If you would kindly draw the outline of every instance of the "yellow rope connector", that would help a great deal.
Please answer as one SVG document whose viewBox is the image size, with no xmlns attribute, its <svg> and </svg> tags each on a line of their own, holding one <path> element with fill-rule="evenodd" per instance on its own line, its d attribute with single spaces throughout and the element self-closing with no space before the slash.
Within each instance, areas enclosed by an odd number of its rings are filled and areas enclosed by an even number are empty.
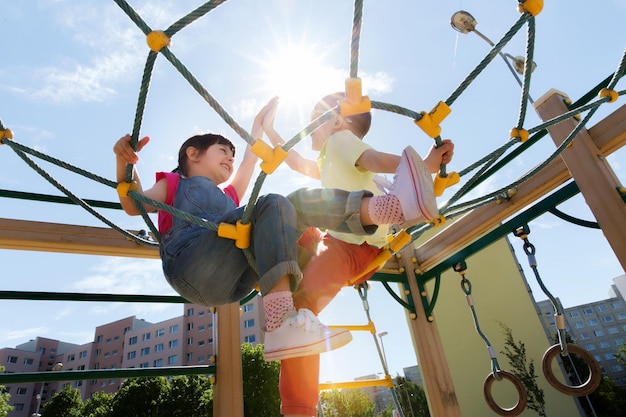
<svg viewBox="0 0 626 417">
<path fill-rule="evenodd" d="M 13 134 L 11 130 L 7 128 L 8 129 L 0 130 L 0 140 L 3 139 L 13 140 Z M 0 142 L 0 145 L 4 143 Z"/>
<path fill-rule="evenodd" d="M 529 12 L 532 16 L 536 16 L 542 11 L 544 4 L 543 0 L 526 0 L 518 4 L 518 10 L 520 13 Z"/>
<path fill-rule="evenodd" d="M 411 242 L 411 235 L 404 230 L 401 230 L 388 245 L 390 250 L 394 252 L 398 252 L 407 245 Z"/>
<path fill-rule="evenodd" d="M 460 175 L 456 172 L 450 172 L 444 177 L 442 177 L 439 172 L 435 177 L 434 182 L 434 192 L 437 197 L 441 196 L 445 189 L 456 184 L 460 181 Z"/>
<path fill-rule="evenodd" d="M 250 148 L 250 150 L 262 160 L 260 167 L 266 174 L 270 174 L 287 158 L 288 154 L 280 145 L 275 148 L 272 148 L 267 144 L 258 138 Z"/>
<path fill-rule="evenodd" d="M 165 32 L 160 30 L 150 32 L 147 36 L 146 41 L 150 49 L 155 52 L 159 52 L 163 47 L 169 47 L 170 43 L 170 38 Z"/>
<path fill-rule="evenodd" d="M 362 84 L 360 78 L 348 78 L 345 82 L 345 91 L 346 99 L 339 102 L 340 112 L 343 117 L 369 112 L 371 109 L 371 102 L 368 96 L 362 96 Z"/>
<path fill-rule="evenodd" d="M 599 95 L 600 98 L 609 97 L 611 98 L 607 102 L 612 103 L 614 102 L 618 99 L 619 95 L 616 90 L 610 90 L 606 88 L 604 88 L 600 90 Z"/>
<path fill-rule="evenodd" d="M 512 128 L 510 131 L 510 138 L 515 139 L 513 138 L 519 137 L 521 143 L 523 143 L 528 140 L 529 136 L 529 132 L 525 129 L 521 128 L 520 129 L 516 128 Z"/>
<path fill-rule="evenodd" d="M 135 180 L 131 182 L 119 182 L 116 188 L 119 196 L 122 197 L 128 197 L 128 193 L 131 191 L 136 191 L 138 188 L 138 184 Z"/>
<path fill-rule="evenodd" d="M 441 132 L 441 128 L 439 125 L 451 112 L 450 107 L 444 102 L 441 101 L 428 113 L 421 111 L 422 116 L 419 120 L 415 120 L 415 124 L 419 126 L 429 137 L 434 138 L 438 137 Z"/>
<path fill-rule="evenodd" d="M 446 220 L 445 216 L 442 214 L 431 220 L 431 223 L 435 226 L 433 227 L 437 227 L 441 226 L 445 224 Z"/>
<path fill-rule="evenodd" d="M 239 221 L 237 221 L 236 225 L 225 223 L 221 223 L 218 227 L 218 236 L 230 239 L 235 240 L 235 244 L 237 248 L 243 249 L 248 248 L 250 243 L 250 236 L 251 224 L 249 223 L 244 224 Z"/>
</svg>

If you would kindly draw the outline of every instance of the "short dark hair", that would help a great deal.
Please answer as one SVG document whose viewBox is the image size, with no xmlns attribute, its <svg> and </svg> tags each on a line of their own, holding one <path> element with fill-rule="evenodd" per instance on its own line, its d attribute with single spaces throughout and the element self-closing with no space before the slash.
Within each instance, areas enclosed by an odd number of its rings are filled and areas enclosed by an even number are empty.
<svg viewBox="0 0 626 417">
<path fill-rule="evenodd" d="M 197 148 L 200 154 L 204 154 L 209 147 L 215 144 L 220 144 L 228 146 L 231 150 L 234 157 L 235 153 L 235 148 L 231 141 L 219 134 L 208 133 L 193 136 L 186 140 L 180 147 L 178 157 L 178 167 L 172 171 L 187 175 L 188 168 L 188 159 L 186 150 L 191 147 Z"/>
<path fill-rule="evenodd" d="M 368 132 L 371 126 L 371 120 L 372 118 L 371 111 L 344 117 L 350 125 L 350 130 L 360 138 L 363 138 Z M 345 100 L 345 92 L 336 92 L 325 96 L 317 103 L 314 108 L 322 110 L 325 112 L 338 106 L 339 102 Z"/>
</svg>

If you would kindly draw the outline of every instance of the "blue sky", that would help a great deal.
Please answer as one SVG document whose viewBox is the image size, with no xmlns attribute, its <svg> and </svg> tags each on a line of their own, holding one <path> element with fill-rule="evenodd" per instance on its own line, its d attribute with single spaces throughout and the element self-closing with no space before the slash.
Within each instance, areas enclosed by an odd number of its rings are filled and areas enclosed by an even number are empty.
<svg viewBox="0 0 626 417">
<path fill-rule="evenodd" d="M 148 51 L 143 34 L 113 1 L 24 0 L 0 4 L 3 35 L 0 39 L 0 118 L 18 142 L 114 180 L 112 145 L 117 138 L 131 131 L 144 64 Z M 306 125 L 314 101 L 327 92 L 342 90 L 349 70 L 353 1 L 230 0 L 173 36 L 171 50 L 242 127 L 249 129 L 256 111 L 274 94 L 282 97 L 275 126 L 288 139 Z M 474 34 L 460 35 L 449 26 L 451 14 L 464 8 L 476 17 L 479 31 L 495 42 L 520 18 L 514 1 L 462 1 L 439 3 L 409 0 L 365 1 L 358 68 L 364 91 L 374 100 L 396 104 L 418 111 L 428 111 L 439 101 L 447 98 L 490 49 L 488 45 Z M 626 4 L 620 0 L 610 0 L 574 8 L 568 3 L 548 0 L 536 21 L 535 70 L 530 93 L 535 100 L 553 87 L 577 99 L 615 70 L 626 46 L 626 28 L 609 20 L 626 12 Z M 172 294 L 156 261 L 1 250 L 4 290 Z M 548 287 L 568 306 L 606 298 L 613 278 L 624 273 L 600 231 L 583 229 L 546 214 L 530 224 L 542 276 Z M 179 143 L 199 130 L 224 133 L 242 149 L 245 144 L 196 93 L 164 57 L 159 56 L 152 78 L 141 133 L 153 137 L 137 165 L 145 183 L 150 183 L 154 171 L 172 169 Z M 457 153 L 449 169 L 459 171 L 507 141 L 509 129 L 517 122 L 520 94 L 518 85 L 502 61 L 497 58 L 452 105 L 452 113 L 442 124 L 442 136 L 454 139 Z M 80 344 L 92 341 L 95 326 L 132 315 L 154 322 L 182 314 L 182 307 L 165 305 L 2 301 L 0 312 L 6 318 L 0 326 L 0 346 L 13 346 L 40 335 Z M 392 375 L 416 363 L 401 308 L 375 282 L 370 293 L 371 315 L 379 331 L 387 331 L 384 341 Z M 324 359 L 321 380 L 342 380 L 382 371 L 370 335 L 355 335 L 355 343 Z M 379 150 L 398 153 L 409 144 L 424 154 L 432 142 L 408 118 L 375 111 L 373 127 L 366 140 Z M 2 217 L 49 222 L 102 226 L 98 220 L 77 207 L 2 199 Z M 57 191 L 16 156 L 7 146 L 0 148 L 0 189 L 58 195 Z M 164 29 L 203 2 L 175 1 L 129 1 L 152 29 Z M 475 197 L 513 181 L 550 155 L 555 146 L 547 138 L 473 192 Z M 366 323 L 358 294 L 348 287 L 321 316 L 328 324 Z M 55 167 L 42 164 L 59 182 L 83 198 L 116 201 L 114 190 Z M 281 167 L 264 183 L 263 192 L 285 192 L 316 184 Z M 123 228 L 142 229 L 143 221 L 109 209 L 101 213 Z M 579 195 L 560 207 L 572 216 L 594 219 Z M 512 55 L 525 54 L 525 28 L 503 50 Z M 625 183 L 624 149 L 608 158 L 618 177 Z M 513 242 L 537 299 L 545 298 L 533 283 L 519 240 Z M 617 103 L 604 105 L 592 120 L 591 126 L 623 103 L 622 97 Z M 531 107 L 524 126 L 533 127 L 540 122 Z M 296 149 L 312 157 L 308 140 L 303 140 Z"/>
</svg>

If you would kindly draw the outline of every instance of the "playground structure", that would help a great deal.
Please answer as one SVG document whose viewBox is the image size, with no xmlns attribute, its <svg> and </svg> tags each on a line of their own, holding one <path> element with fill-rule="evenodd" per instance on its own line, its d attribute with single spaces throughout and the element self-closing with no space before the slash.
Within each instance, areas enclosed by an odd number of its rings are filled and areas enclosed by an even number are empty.
<svg viewBox="0 0 626 417">
<path fill-rule="evenodd" d="M 535 108 L 545 123 L 532 129 L 523 128 L 531 70 L 525 70 L 519 121 L 511 133 L 511 140 L 479 162 L 456 175 L 463 177 L 478 167 L 483 166 L 440 211 L 439 224 L 422 224 L 398 233 L 385 255 L 373 268 L 385 265 L 374 277 L 384 283 L 395 281 L 404 286 L 403 303 L 414 319 L 411 331 L 414 336 L 432 415 L 436 417 L 461 415 L 454 397 L 454 390 L 438 335 L 437 326 L 431 316 L 435 297 L 430 301 L 424 285 L 481 248 L 488 242 L 507 234 L 580 191 L 584 196 L 621 264 L 626 269 L 626 226 L 618 220 L 625 218 L 624 190 L 605 159 L 596 156 L 605 156 L 621 147 L 626 139 L 626 107 L 622 107 L 591 129 L 585 130 L 586 122 L 601 104 L 616 101 L 624 92 L 615 92 L 614 87 L 624 72 L 624 57 L 616 72 L 593 89 L 589 96 L 570 104 L 561 93 L 551 92 L 535 102 Z M 111 229 L 105 229 L 4 220 L 0 222 L 0 241 L 3 248 L 138 257 L 158 258 L 155 242 L 119 228 L 102 218 Z M 249 200 L 253 203 L 259 193 L 264 177 L 273 171 L 287 151 L 326 119 L 324 114 L 280 148 L 272 149 L 250 137 L 184 67 L 167 47 L 169 40 L 176 32 L 221 4 L 217 1 L 208 2 L 163 32 L 151 30 L 125 1 L 115 1 L 147 36 L 151 50 L 147 60 L 133 133 L 134 141 L 138 139 L 152 65 L 159 53 L 165 56 L 224 120 L 246 141 L 257 148 L 263 170 Z M 518 21 L 464 82 L 453 93 L 430 112 L 417 112 L 387 103 L 372 101 L 361 95 L 357 64 L 362 2 L 355 1 L 354 39 L 349 79 L 346 83 L 347 100 L 341 111 L 363 111 L 371 107 L 411 117 L 437 143 L 441 129 L 439 125 L 446 117 L 454 101 L 489 62 L 496 57 L 511 36 L 527 23 L 529 30 L 529 52 L 534 40 L 534 17 L 542 10 L 538 2 L 526 0 Z M 218 363 L 214 369 L 217 378 L 214 416 L 237 415 L 241 406 L 241 381 L 236 372 L 228 373 L 216 371 L 221 367 L 234 370 L 240 366 L 238 333 L 231 330 L 238 322 L 238 306 L 232 305 L 218 308 Z M 529 147 L 547 130 L 557 146 L 555 153 L 543 164 L 513 183 L 477 200 L 454 205 L 457 200 L 491 173 Z M 175 374 L 210 373 L 207 367 L 183 367 L 152 370 L 78 371 L 63 371 L 45 375 L 9 375 L 0 382 L 68 380 Z M 12 141 L 12 132 L 1 125 L 2 140 L 35 169 L 25 153 L 50 159 L 46 156 Z M 419 246 L 409 245 L 427 231 L 459 216 L 456 221 Z M 57 183 L 57 187 L 73 201 L 99 217 L 93 208 L 106 203 L 83 201 Z M 550 197 L 544 204 L 523 212 L 523 209 L 571 179 L 575 180 Z M 245 250 L 245 232 L 243 228 L 227 228 L 224 235 L 243 242 L 241 247 Z M 443 168 L 438 176 L 440 193 L 455 175 Z M 119 185 L 102 178 L 95 178 L 88 172 L 69 166 L 73 170 L 112 187 Z M 45 199 L 50 196 L 29 196 L 19 193 L 5 193 L 4 197 Z M 510 155 L 496 162 L 506 151 L 516 145 L 520 145 Z M 167 297 L 139 298 L 143 301 L 163 301 Z M 159 234 L 145 215 L 145 219 L 155 237 Z M 583 111 L 589 111 L 581 122 L 574 117 Z M 123 191 L 140 198 L 130 187 Z M 42 170 L 38 171 L 50 181 L 55 181 Z M 5 294 L 5 297 L 19 298 L 20 294 Z M 525 62 L 533 63 L 531 52 Z M 182 302 L 173 296 L 168 302 Z M 588 102 L 599 93 L 599 99 Z M 493 376 L 502 370 L 495 368 Z M 128 240 L 120 239 L 121 232 Z M 185 215 L 172 210 L 174 215 Z M 221 225 L 210 225 L 218 230 Z M 21 294 L 32 299 L 32 294 Z"/>
</svg>

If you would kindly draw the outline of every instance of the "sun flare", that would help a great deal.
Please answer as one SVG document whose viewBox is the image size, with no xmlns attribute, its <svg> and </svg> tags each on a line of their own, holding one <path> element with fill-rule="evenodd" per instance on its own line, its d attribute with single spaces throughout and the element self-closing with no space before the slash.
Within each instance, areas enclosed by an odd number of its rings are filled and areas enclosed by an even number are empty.
<svg viewBox="0 0 626 417">
<path fill-rule="evenodd" d="M 278 50 L 268 58 L 264 65 L 265 69 L 265 88 L 273 95 L 279 96 L 282 103 L 297 106 L 308 105 L 329 92 L 341 89 L 346 75 L 341 71 L 323 63 L 323 58 L 315 50 L 315 48 L 301 45 L 291 45 Z"/>
</svg>

